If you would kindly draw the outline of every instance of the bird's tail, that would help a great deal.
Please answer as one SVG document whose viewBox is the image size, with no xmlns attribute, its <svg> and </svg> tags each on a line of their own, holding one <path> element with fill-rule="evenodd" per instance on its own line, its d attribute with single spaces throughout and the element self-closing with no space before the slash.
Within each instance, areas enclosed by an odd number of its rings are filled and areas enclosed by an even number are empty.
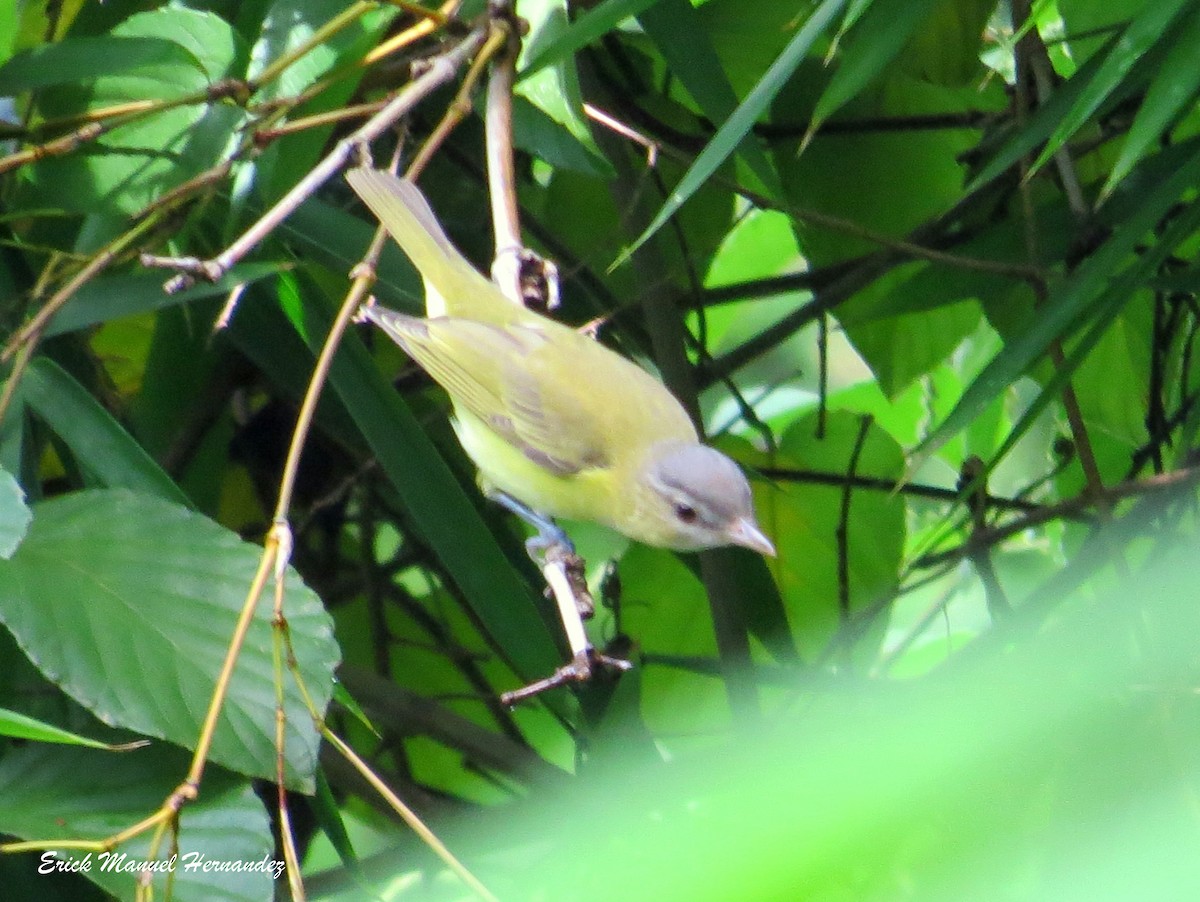
<svg viewBox="0 0 1200 902">
<path fill-rule="evenodd" d="M 487 319 L 471 309 L 495 292 L 495 287 L 464 258 L 446 236 L 424 196 L 413 183 L 384 170 L 357 168 L 347 172 L 346 178 L 353 189 L 380 220 L 421 274 L 426 287 L 426 310 L 428 317 L 451 315 Z"/>
</svg>

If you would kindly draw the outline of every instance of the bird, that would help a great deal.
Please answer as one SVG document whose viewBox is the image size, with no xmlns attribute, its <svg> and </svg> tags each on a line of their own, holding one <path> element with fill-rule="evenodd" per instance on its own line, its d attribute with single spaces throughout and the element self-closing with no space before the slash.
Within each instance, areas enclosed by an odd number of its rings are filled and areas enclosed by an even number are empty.
<svg viewBox="0 0 1200 902">
<path fill-rule="evenodd" d="M 386 170 L 361 167 L 347 171 L 346 180 L 408 256 L 422 277 L 426 293 L 426 316 L 410 316 L 370 302 L 361 314 L 380 328 L 450 396 L 456 437 L 478 469 L 483 490 L 543 530 L 558 519 L 595 521 L 645 545 L 687 552 L 732 545 L 774 557 L 775 547 L 757 523 L 748 478 L 730 457 L 703 443 L 682 404 L 651 373 L 581 332 L 508 299 L 492 281 L 480 273 L 449 241 L 420 189 Z"/>
</svg>

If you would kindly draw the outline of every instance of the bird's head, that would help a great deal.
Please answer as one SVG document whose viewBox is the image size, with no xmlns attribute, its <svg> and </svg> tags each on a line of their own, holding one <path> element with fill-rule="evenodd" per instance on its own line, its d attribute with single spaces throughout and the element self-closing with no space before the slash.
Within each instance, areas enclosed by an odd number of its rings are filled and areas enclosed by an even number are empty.
<svg viewBox="0 0 1200 902">
<path fill-rule="evenodd" d="M 648 543 L 684 551 L 691 551 L 738 544 L 768 556 L 775 556 L 775 548 L 756 523 L 749 483 L 737 464 L 719 451 L 697 443 L 670 442 L 653 446 L 644 459 L 640 474 L 641 502 L 638 513 Z"/>
</svg>

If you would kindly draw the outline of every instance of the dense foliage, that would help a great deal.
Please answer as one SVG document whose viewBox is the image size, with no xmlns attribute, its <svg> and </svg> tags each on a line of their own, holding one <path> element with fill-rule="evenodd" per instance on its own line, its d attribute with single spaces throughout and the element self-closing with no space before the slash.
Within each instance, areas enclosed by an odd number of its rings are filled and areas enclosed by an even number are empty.
<svg viewBox="0 0 1200 902">
<path fill-rule="evenodd" d="M 16 0 L 0 9 L 0 361 L 0 833 L 43 846 L 0 856 L 0 883 L 23 899 L 133 897 L 135 871 L 40 874 L 41 849 L 109 837 L 157 811 L 187 774 L 240 610 L 259 599 L 214 730 L 198 795 L 152 854 L 150 828 L 119 845 L 129 857 L 251 862 L 281 857 L 277 784 L 287 787 L 289 824 L 311 898 L 466 898 L 472 893 L 321 732 L 320 716 L 500 898 L 1186 898 L 1200 890 L 1194 572 L 1200 248 L 1200 4 L 1183 0 L 516 0 L 517 29 L 502 4 L 283 0 L 157 2 Z M 591 640 L 636 662 L 635 670 L 506 709 L 498 695 L 551 672 L 564 658 L 562 635 L 517 523 L 481 499 L 447 422 L 445 397 L 378 333 L 346 323 L 366 290 L 397 310 L 421 310 L 421 282 L 394 245 L 363 267 L 376 225 L 332 168 L 222 268 L 167 294 L 171 267 L 141 255 L 216 259 L 329 155 L 355 166 L 365 128 L 375 164 L 412 166 L 449 234 L 485 272 L 493 262 L 491 162 L 514 149 L 514 192 L 525 244 L 557 265 L 562 303 L 553 313 L 659 372 L 719 446 L 746 466 L 776 559 L 731 550 L 687 556 L 630 544 L 589 524 L 570 524 L 599 604 Z M 179 868 L 155 898 L 267 900 L 271 874 Z M 310 380 L 321 393 L 296 469 L 285 464 Z M 508 143 L 504 73 L 515 67 Z M 371 127 L 394 97 L 405 115 Z"/>
</svg>

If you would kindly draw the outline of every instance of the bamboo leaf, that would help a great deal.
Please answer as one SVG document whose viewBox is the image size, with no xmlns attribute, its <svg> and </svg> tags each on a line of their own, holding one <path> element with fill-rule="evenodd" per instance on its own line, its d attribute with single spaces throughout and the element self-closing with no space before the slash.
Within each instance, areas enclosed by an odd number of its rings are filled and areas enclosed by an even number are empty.
<svg viewBox="0 0 1200 902">
<path fill-rule="evenodd" d="M 758 119 L 801 63 L 814 43 L 826 30 L 847 0 L 823 0 L 745 99 L 725 122 L 697 157 L 671 193 L 650 224 L 613 265 L 619 265 L 659 230 L 670 218 L 704 183 L 740 145 Z"/>
<path fill-rule="evenodd" d="M 855 96 L 893 60 L 919 26 L 929 15 L 938 0 L 876 0 L 866 10 L 859 13 L 859 19 L 842 42 L 844 49 L 833 77 L 817 102 L 809 129 L 810 136 L 829 117 Z"/>
<path fill-rule="evenodd" d="M 1005 391 L 1057 339 L 1064 335 L 1094 303 L 1095 299 L 1108 287 L 1113 273 L 1181 195 L 1200 181 L 1200 144 L 1194 140 L 1173 150 L 1166 160 L 1157 160 L 1163 175 L 1140 199 L 1108 241 L 1053 292 L 1038 319 L 994 358 L 968 387 L 950 414 L 921 444 L 915 452 L 908 471 L 913 471 L 955 434 L 966 427 L 999 394 Z M 1177 168 L 1166 165 L 1179 160 Z"/>
<path fill-rule="evenodd" d="M 665 59 L 670 69 L 680 80 L 704 113 L 714 124 L 726 121 L 737 108 L 737 98 L 706 31 L 702 27 L 695 7 L 687 0 L 662 0 L 639 15 L 639 21 Z M 783 190 L 777 173 L 752 134 L 746 134 L 737 150 L 769 195 L 780 196 Z"/>
<path fill-rule="evenodd" d="M 1169 26 L 1180 10 L 1190 0 L 1158 0 L 1147 4 L 1106 53 L 1098 70 L 1075 100 L 1071 108 L 1058 122 L 1047 143 L 1031 167 L 1031 172 L 1036 172 L 1070 139 L 1112 93 L 1120 88 L 1134 67 L 1168 32 Z"/>
<path fill-rule="evenodd" d="M 1164 131 L 1195 97 L 1200 85 L 1200 66 L 1196 63 L 1200 55 L 1200 7 L 1192 7 L 1184 13 L 1174 32 L 1174 44 L 1154 78 L 1143 103 L 1128 133 L 1120 156 L 1110 172 L 1101 194 L 1105 199 L 1129 172 L 1151 144 L 1159 139 Z"/>
</svg>

